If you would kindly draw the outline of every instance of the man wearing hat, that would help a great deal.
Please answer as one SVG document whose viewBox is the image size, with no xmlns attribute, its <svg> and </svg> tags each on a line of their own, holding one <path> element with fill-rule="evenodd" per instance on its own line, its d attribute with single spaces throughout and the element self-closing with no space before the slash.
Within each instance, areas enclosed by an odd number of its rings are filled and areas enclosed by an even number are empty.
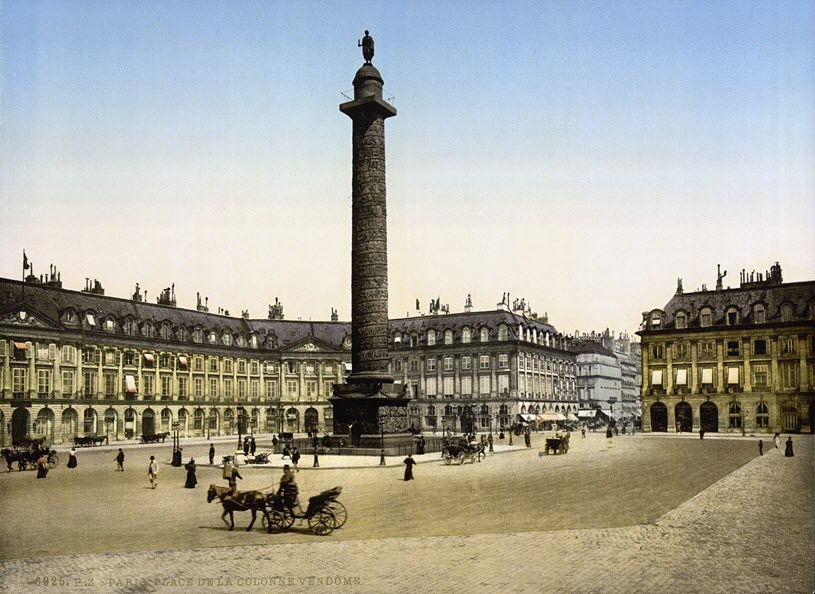
<svg viewBox="0 0 815 594">
<path fill-rule="evenodd" d="M 298 488 L 295 481 L 295 476 L 289 465 L 284 465 L 283 470 L 283 474 L 281 477 L 279 487 L 278 494 L 282 495 L 286 506 L 292 508 L 299 504 L 297 500 L 298 496 Z"/>
</svg>

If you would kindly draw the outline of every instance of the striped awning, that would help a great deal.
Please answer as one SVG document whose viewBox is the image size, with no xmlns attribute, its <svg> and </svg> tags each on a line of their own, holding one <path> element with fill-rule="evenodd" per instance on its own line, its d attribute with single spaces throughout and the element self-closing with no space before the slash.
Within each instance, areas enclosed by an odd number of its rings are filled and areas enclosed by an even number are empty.
<svg viewBox="0 0 815 594">
<path fill-rule="evenodd" d="M 14 345 L 16 349 L 21 350 L 27 350 L 28 346 L 26 343 L 22 342 L 14 342 Z"/>
<path fill-rule="evenodd" d="M 186 367 L 188 363 L 187 360 L 188 359 L 184 356 L 179 356 L 178 358 L 180 365 Z"/>
<path fill-rule="evenodd" d="M 148 353 L 144 353 L 144 360 L 149 363 L 153 363 L 155 360 L 155 358 L 153 354 Z"/>
<path fill-rule="evenodd" d="M 125 382 L 126 392 L 133 394 L 137 392 L 137 390 L 134 375 L 125 375 Z"/>
</svg>

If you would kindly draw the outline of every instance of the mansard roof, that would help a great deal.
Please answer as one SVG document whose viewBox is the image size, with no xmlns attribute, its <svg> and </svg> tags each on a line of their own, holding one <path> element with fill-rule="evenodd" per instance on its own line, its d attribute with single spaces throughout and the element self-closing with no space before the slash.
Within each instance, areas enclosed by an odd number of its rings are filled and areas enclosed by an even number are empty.
<svg viewBox="0 0 815 594">
<path fill-rule="evenodd" d="M 577 352 L 578 354 L 585 353 L 591 353 L 617 358 L 616 354 L 599 343 L 591 340 L 580 340 L 574 342 L 571 347 L 571 350 Z"/>
<path fill-rule="evenodd" d="M 785 303 L 793 306 L 792 319 L 796 321 L 811 319 L 811 308 L 815 301 L 815 281 L 804 281 L 777 285 L 696 292 L 677 294 L 666 304 L 664 311 L 663 328 L 674 328 L 676 316 L 682 310 L 688 317 L 688 327 L 698 326 L 700 313 L 704 307 L 712 310 L 712 326 L 724 324 L 726 313 L 732 306 L 739 311 L 739 319 L 746 323 L 753 322 L 754 305 L 761 304 L 766 308 L 766 322 L 781 321 L 781 308 Z"/>
<path fill-rule="evenodd" d="M 459 337 L 462 331 L 466 326 L 476 331 L 486 325 L 491 332 L 496 331 L 502 323 L 507 326 L 508 334 L 508 339 L 519 339 L 517 333 L 520 326 L 530 329 L 536 329 L 539 334 L 547 332 L 552 335 L 558 334 L 556 329 L 550 324 L 505 310 L 486 311 L 433 315 L 408 318 L 399 318 L 390 320 L 390 332 L 398 331 L 404 334 L 416 333 L 421 335 L 432 329 L 441 333 L 450 328 Z"/>
</svg>

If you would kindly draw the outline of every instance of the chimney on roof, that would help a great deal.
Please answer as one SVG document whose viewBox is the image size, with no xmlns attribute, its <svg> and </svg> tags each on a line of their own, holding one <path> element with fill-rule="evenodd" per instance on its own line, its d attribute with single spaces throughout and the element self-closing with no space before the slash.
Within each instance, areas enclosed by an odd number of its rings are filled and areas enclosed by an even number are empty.
<svg viewBox="0 0 815 594">
<path fill-rule="evenodd" d="M 174 283 L 171 287 L 165 288 L 157 299 L 157 303 L 163 305 L 175 307 L 176 305 L 176 301 L 174 291 Z"/>
<path fill-rule="evenodd" d="M 51 264 L 49 267 L 49 274 L 46 278 L 45 285 L 51 287 L 58 288 L 62 288 L 62 286 L 59 273 L 55 265 Z"/>
<path fill-rule="evenodd" d="M 142 301 L 142 297 L 138 281 L 135 285 L 135 290 L 133 294 L 132 295 L 132 300 L 137 302 L 141 302 Z"/>
<path fill-rule="evenodd" d="M 90 293 L 92 294 L 104 296 L 105 292 L 101 284 L 97 279 L 93 279 L 93 283 L 91 285 L 90 279 L 86 277 L 86 285 L 82 292 Z"/>
<path fill-rule="evenodd" d="M 284 320 L 283 308 L 282 304 L 276 296 L 274 305 L 269 304 L 268 315 L 268 319 L 273 320 Z"/>
<path fill-rule="evenodd" d="M 196 292 L 197 299 L 197 303 L 196 307 L 197 311 L 202 312 L 208 312 L 208 306 L 201 301 L 200 292 Z M 208 298 L 209 297 L 205 298 L 205 301 L 208 305 Z"/>
<path fill-rule="evenodd" d="M 332 307 L 331 310 L 331 318 L 330 318 L 332 322 L 337 322 L 338 320 L 338 311 L 336 310 Z"/>
<path fill-rule="evenodd" d="M 249 313 L 248 309 L 246 310 L 242 310 L 242 318 L 247 319 L 249 319 Z"/>
</svg>

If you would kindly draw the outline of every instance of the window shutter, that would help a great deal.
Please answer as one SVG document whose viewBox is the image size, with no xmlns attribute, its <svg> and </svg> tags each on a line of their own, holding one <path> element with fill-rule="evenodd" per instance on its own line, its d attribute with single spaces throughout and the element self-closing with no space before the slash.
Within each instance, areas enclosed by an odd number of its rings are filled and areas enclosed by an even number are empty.
<svg viewBox="0 0 815 594">
<path fill-rule="evenodd" d="M 3 340 L 0 340 L 0 356 L 7 356 L 7 341 Z"/>
<path fill-rule="evenodd" d="M 51 343 L 53 344 L 49 344 L 49 360 L 53 360 L 52 361 L 56 360 L 57 356 L 57 348 L 56 344 Z"/>
<path fill-rule="evenodd" d="M 28 341 L 26 343 L 26 358 L 33 358 L 34 356 L 34 350 L 32 347 L 32 342 Z"/>
</svg>

